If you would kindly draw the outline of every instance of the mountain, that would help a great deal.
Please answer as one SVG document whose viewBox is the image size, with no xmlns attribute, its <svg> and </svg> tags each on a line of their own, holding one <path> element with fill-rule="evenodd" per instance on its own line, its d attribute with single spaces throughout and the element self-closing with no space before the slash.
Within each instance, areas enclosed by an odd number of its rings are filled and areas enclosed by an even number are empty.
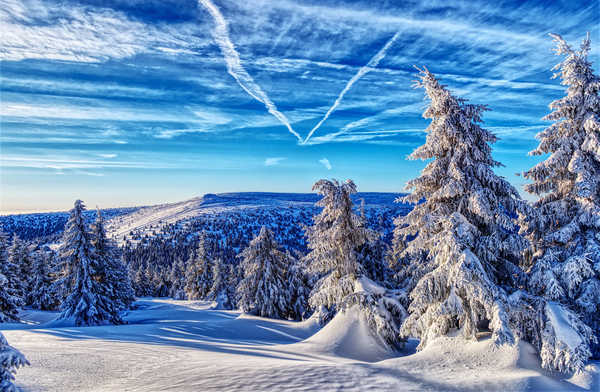
<svg viewBox="0 0 600 392">
<path fill-rule="evenodd" d="M 107 222 L 107 230 L 110 236 L 116 239 L 121 239 L 134 233 L 138 236 L 154 232 L 164 226 L 185 224 L 198 218 L 246 211 L 269 210 L 316 210 L 314 204 L 320 199 L 319 195 L 311 193 L 240 192 L 234 193 L 208 194 L 180 202 L 141 207 L 115 208 L 102 210 Z M 0 216 L 0 228 L 7 234 L 17 233 L 21 238 L 28 240 L 60 234 L 68 217 L 68 212 L 51 212 Z M 392 193 L 362 192 L 352 196 L 358 208 L 364 199 L 365 209 L 391 209 L 400 213 L 408 212 L 411 206 L 393 202 L 403 194 Z M 96 212 L 91 210 L 86 213 L 86 219 L 90 222 L 95 219 Z"/>
</svg>

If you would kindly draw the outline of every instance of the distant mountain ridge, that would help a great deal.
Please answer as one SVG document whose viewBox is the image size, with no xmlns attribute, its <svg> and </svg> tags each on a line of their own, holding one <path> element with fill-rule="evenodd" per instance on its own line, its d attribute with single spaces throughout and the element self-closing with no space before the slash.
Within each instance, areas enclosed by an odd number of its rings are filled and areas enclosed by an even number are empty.
<svg viewBox="0 0 600 392">
<path fill-rule="evenodd" d="M 179 202 L 148 206 L 101 209 L 107 221 L 107 231 L 113 237 L 119 237 L 134 230 L 142 230 L 146 228 L 186 221 L 205 214 L 216 214 L 246 209 L 277 208 L 285 207 L 290 208 L 311 208 L 322 197 L 315 193 L 240 192 L 214 194 L 208 193 L 202 196 Z M 10 235 L 14 233 L 27 240 L 61 233 L 68 218 L 68 211 L 57 212 L 5 215 L 0 217 L 0 229 Z M 397 198 L 405 195 L 400 193 L 360 192 L 351 196 L 358 208 L 363 199 L 366 207 L 373 208 L 380 206 L 392 206 Z M 88 210 L 85 218 L 90 222 L 94 220 L 96 216 L 95 210 Z"/>
</svg>

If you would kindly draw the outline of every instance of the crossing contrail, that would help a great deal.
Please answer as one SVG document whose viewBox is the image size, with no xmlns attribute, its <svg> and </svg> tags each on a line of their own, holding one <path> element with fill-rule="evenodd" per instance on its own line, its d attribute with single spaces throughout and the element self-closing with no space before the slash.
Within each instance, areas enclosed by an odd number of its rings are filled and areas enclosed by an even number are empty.
<svg viewBox="0 0 600 392">
<path fill-rule="evenodd" d="M 334 110 L 338 107 L 346 93 L 347 93 L 354 83 L 355 83 L 366 74 L 375 68 L 384 57 L 389 49 L 397 39 L 401 33 L 397 32 L 369 61 L 365 66 L 361 67 L 357 73 L 349 80 L 343 90 L 342 90 L 333 104 L 329 109 L 321 120 L 314 126 L 302 143 L 305 145 L 314 133 L 328 118 Z"/>
<path fill-rule="evenodd" d="M 292 127 L 286 116 L 278 110 L 276 106 L 262 89 L 248 73 L 242 65 L 239 55 L 229 37 L 228 26 L 226 21 L 216 6 L 209 0 L 199 0 L 199 4 L 203 6 L 210 14 L 214 20 L 215 26 L 213 32 L 213 36 L 223 55 L 225 60 L 228 72 L 248 94 L 258 101 L 264 104 L 270 114 L 277 118 L 301 143 L 302 138 Z"/>
</svg>

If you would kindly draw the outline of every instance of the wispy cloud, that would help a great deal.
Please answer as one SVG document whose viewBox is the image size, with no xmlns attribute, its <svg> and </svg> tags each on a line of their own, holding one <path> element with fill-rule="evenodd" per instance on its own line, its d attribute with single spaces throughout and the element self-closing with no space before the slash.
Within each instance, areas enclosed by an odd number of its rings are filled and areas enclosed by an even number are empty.
<svg viewBox="0 0 600 392">
<path fill-rule="evenodd" d="M 262 89 L 249 74 L 242 65 L 239 55 L 229 37 L 228 25 L 218 8 L 209 0 L 198 0 L 206 8 L 213 18 L 215 23 L 215 27 L 213 33 L 214 38 L 222 53 L 225 60 L 228 72 L 247 93 L 259 102 L 263 103 L 269 112 L 280 121 L 288 130 L 292 134 L 301 142 L 302 138 L 293 128 L 286 116 L 278 110 L 276 106 Z"/>
<path fill-rule="evenodd" d="M 303 142 L 305 145 L 317 129 L 328 119 L 331 114 L 340 104 L 344 96 L 357 81 L 379 64 L 380 61 L 385 57 L 386 53 L 399 36 L 398 31 L 369 61 L 365 66 L 360 68 L 356 74 L 349 80 L 344 88 L 340 93 L 333 104 L 328 110 L 324 116 L 311 130 Z"/>
<path fill-rule="evenodd" d="M 332 166 L 330 162 L 327 158 L 323 158 L 318 161 L 328 170 L 331 170 L 332 168 Z"/>
<path fill-rule="evenodd" d="M 274 166 L 279 165 L 282 161 L 286 159 L 285 157 L 273 157 L 269 158 L 266 158 L 264 162 L 264 165 L 267 166 Z"/>
<path fill-rule="evenodd" d="M 127 58 L 139 53 L 154 51 L 155 46 L 164 52 L 166 48 L 173 47 L 179 50 L 188 46 L 186 39 L 176 30 L 165 29 L 130 19 L 123 13 L 107 8 L 84 7 L 73 3 L 48 3 L 38 0 L 26 1 L 6 0 L 0 10 L 0 22 L 2 30 L 0 57 L 4 60 L 43 59 L 83 62 L 98 62 L 113 58 Z M 196 39 L 194 43 L 196 47 L 200 47 L 200 40 Z"/>
<path fill-rule="evenodd" d="M 97 155 L 102 158 L 109 159 L 116 158 L 117 156 L 117 154 L 111 153 L 101 153 Z"/>
</svg>

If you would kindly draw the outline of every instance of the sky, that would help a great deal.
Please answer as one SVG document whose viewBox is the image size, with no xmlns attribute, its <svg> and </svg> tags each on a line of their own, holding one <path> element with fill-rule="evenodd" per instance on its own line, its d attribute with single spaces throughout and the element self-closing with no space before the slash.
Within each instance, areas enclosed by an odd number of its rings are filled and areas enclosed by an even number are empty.
<svg viewBox="0 0 600 392">
<path fill-rule="evenodd" d="M 318 178 L 354 179 L 360 191 L 403 192 L 406 181 L 418 175 L 427 162 L 406 160 L 407 155 L 425 141 L 427 121 L 421 117 L 427 104 L 422 90 L 412 88 L 417 66 L 426 66 L 455 94 L 477 104 L 487 104 L 491 110 L 484 115 L 485 127 L 501 137 L 494 147 L 494 157 L 506 166 L 495 170 L 521 190 L 524 180 L 514 174 L 528 169 L 542 158 L 527 155 L 536 145 L 535 135 L 549 124 L 541 119 L 549 112 L 548 103 L 564 95 L 564 88 L 550 70 L 559 61 L 548 33 L 559 33 L 576 48 L 589 30 L 592 40 L 591 58 L 597 71 L 600 58 L 600 1 L 430 1 L 110 0 L 21 1 L 4 0 L 0 12 L 0 187 L 1 213 L 68 209 L 78 197 L 91 206 L 107 207 L 145 205 L 179 201 L 207 193 L 250 191 L 308 192 Z"/>
</svg>

